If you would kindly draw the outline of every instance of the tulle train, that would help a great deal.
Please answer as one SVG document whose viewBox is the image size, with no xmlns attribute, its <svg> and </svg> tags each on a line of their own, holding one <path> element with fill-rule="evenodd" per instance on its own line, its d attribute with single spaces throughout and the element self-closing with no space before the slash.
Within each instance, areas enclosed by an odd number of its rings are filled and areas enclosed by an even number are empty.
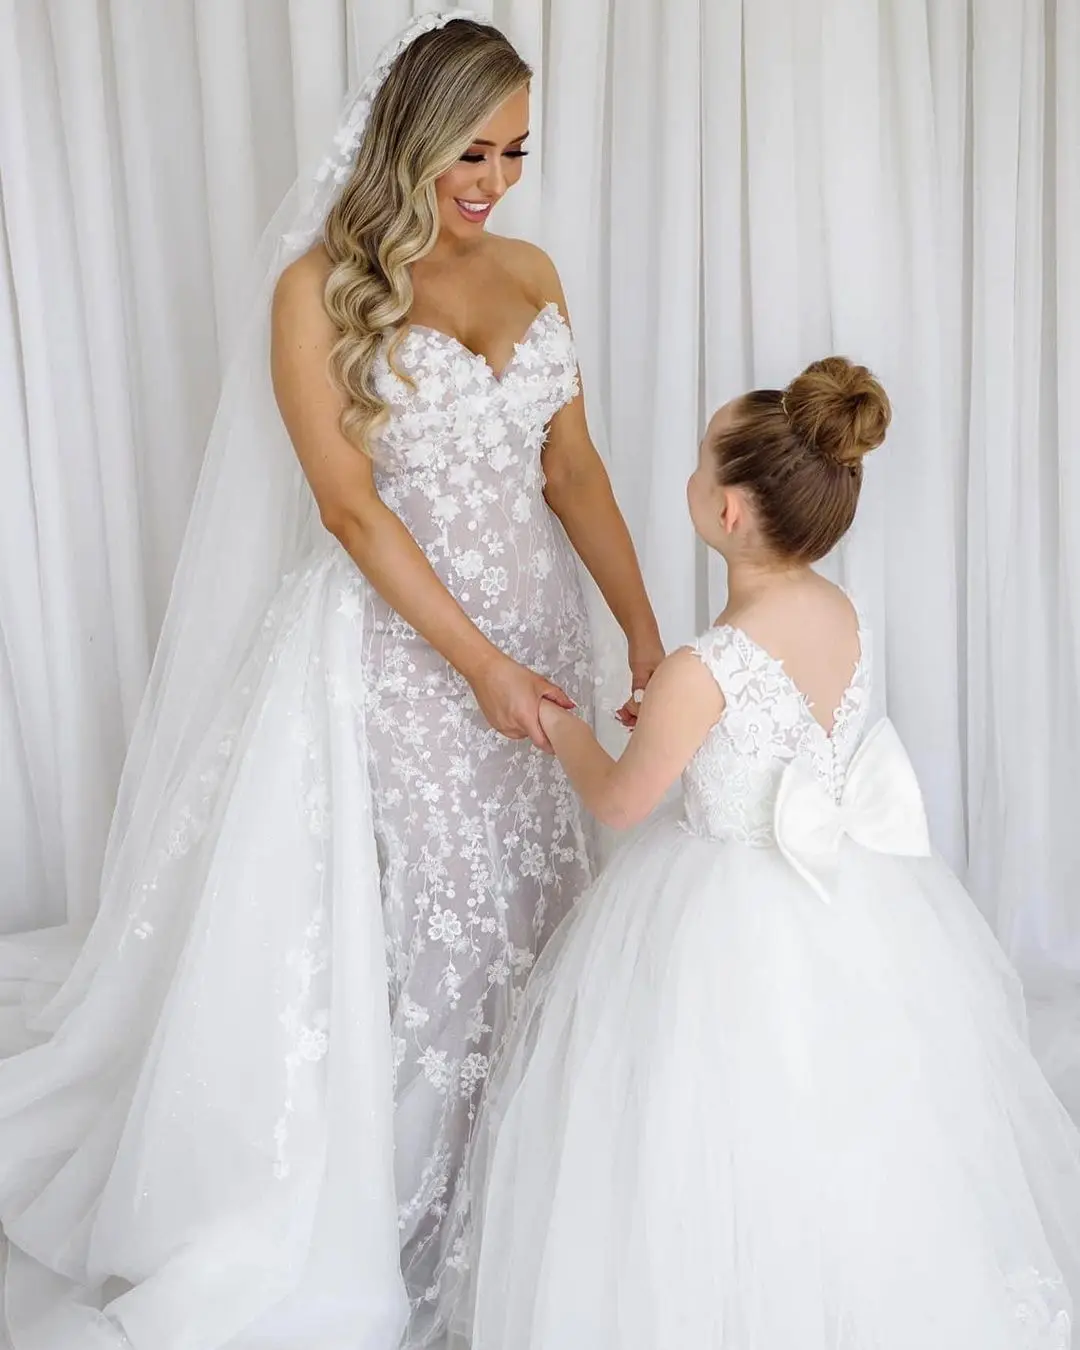
<svg viewBox="0 0 1080 1350">
<path fill-rule="evenodd" d="M 383 1350 L 396 1345 L 407 1314 L 400 1274 L 393 1174 L 392 1071 L 381 910 L 364 741 L 360 607 L 341 602 L 362 580 L 334 544 L 286 580 L 236 686 L 191 767 L 173 786 L 123 916 L 98 927 L 59 1002 L 69 1004 L 50 1038 L 58 1004 L 42 1009 L 22 1039 L 42 1043 L 0 1064 L 0 1216 L 9 1240 L 6 1310 L 16 1350 L 276 1350 L 302 1342 L 307 1350 Z M 9 970 L 21 949 L 10 942 L 0 959 Z M 10 1008 L 3 1028 L 14 1036 L 16 1019 Z"/>
</svg>

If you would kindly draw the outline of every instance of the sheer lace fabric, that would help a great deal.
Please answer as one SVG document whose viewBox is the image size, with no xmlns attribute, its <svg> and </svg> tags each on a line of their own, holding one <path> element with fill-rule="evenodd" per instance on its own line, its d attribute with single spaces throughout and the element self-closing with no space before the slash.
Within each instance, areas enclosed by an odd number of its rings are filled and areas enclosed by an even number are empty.
<svg viewBox="0 0 1080 1350">
<path fill-rule="evenodd" d="M 692 647 L 725 693 L 726 711 L 688 767 L 684 776 L 686 820 L 695 833 L 756 846 L 769 846 L 774 842 L 773 815 L 780 778 L 786 765 L 798 757 L 806 761 L 834 796 L 840 793 L 845 772 L 865 730 L 870 703 L 871 657 L 868 632 L 860 619 L 860 656 L 827 732 L 782 665 L 738 628 L 717 626 L 698 639 Z"/>
<path fill-rule="evenodd" d="M 391 997 L 397 1105 L 397 1169 L 405 1271 L 413 1298 L 422 1300 L 433 1282 L 440 1224 L 447 1210 L 493 1047 L 504 1032 L 537 953 L 589 881 L 588 855 L 576 799 L 555 759 L 508 742 L 486 724 L 466 682 L 370 590 L 366 602 L 365 695 Z M 537 315 L 501 376 L 451 337 L 417 326 L 403 341 L 397 361 L 416 386 L 412 389 L 382 362 L 378 385 L 393 411 L 378 454 L 380 496 L 403 520 L 461 606 L 499 649 L 551 678 L 583 706 L 591 693 L 590 637 L 575 559 L 543 496 L 541 453 L 549 420 L 578 389 L 573 340 L 556 306 L 550 304 Z"/>
</svg>

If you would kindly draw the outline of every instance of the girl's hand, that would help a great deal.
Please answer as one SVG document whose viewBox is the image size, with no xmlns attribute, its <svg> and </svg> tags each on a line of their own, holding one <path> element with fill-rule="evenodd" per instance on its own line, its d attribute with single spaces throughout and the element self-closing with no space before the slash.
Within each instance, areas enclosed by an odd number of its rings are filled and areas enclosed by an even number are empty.
<svg viewBox="0 0 1080 1350">
<path fill-rule="evenodd" d="M 567 719 L 573 718 L 574 714 L 563 705 L 558 704 L 546 696 L 541 702 L 539 712 L 539 719 L 543 731 L 550 745 L 553 736 L 558 735 L 558 726 Z"/>
<path fill-rule="evenodd" d="M 633 730 L 637 723 L 644 692 L 653 674 L 666 656 L 658 635 L 645 643 L 630 644 L 629 652 L 632 690 L 631 696 L 615 715 L 618 721 L 629 730 Z"/>
</svg>

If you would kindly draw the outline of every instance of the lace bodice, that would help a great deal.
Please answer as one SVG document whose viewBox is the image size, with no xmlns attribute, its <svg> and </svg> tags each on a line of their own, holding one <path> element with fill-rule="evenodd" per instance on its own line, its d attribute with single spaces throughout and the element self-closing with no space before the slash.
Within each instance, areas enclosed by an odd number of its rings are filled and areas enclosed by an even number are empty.
<svg viewBox="0 0 1080 1350">
<path fill-rule="evenodd" d="M 383 500 L 405 523 L 439 575 L 477 625 L 504 651 L 527 664 L 537 663 L 536 633 L 545 633 L 549 665 L 564 663 L 569 644 L 580 648 L 584 623 L 574 567 L 562 530 L 543 499 L 541 453 L 551 418 L 579 391 L 573 335 L 553 302 L 538 312 L 501 374 L 450 335 L 417 324 L 404 336 L 394 362 L 413 382 L 413 388 L 393 371 L 384 351 L 379 360 L 376 383 L 391 409 L 376 458 L 377 487 Z"/>
<path fill-rule="evenodd" d="M 860 655 L 851 680 L 836 711 L 831 735 L 827 733 L 781 663 L 740 630 L 726 625 L 711 629 L 691 646 L 713 675 L 725 696 L 726 710 L 684 772 L 684 802 L 687 827 L 694 833 L 766 848 L 774 843 L 773 813 L 781 776 L 786 764 L 801 756 L 837 799 L 842 791 L 845 773 L 866 727 L 871 691 L 871 662 L 869 634 L 860 616 Z"/>
</svg>

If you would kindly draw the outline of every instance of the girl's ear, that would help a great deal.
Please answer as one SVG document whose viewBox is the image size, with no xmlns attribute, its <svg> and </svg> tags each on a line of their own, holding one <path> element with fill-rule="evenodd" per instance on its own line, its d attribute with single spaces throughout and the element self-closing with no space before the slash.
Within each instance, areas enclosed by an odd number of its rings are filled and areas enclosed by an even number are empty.
<svg viewBox="0 0 1080 1350">
<path fill-rule="evenodd" d="M 719 523 L 726 534 L 731 535 L 736 531 L 743 522 L 744 514 L 744 505 L 741 493 L 736 489 L 728 487 L 721 487 Z"/>
</svg>

